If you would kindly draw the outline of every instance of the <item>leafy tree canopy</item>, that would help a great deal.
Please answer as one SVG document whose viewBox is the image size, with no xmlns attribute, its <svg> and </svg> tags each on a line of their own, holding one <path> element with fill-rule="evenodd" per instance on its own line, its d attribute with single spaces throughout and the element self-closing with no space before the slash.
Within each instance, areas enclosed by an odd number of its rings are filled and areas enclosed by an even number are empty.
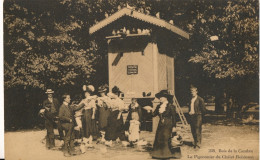
<svg viewBox="0 0 260 160">
<path fill-rule="evenodd" d="M 202 64 L 203 66 L 203 70 L 207 72 L 209 76 L 219 79 L 228 78 L 234 79 L 235 78 L 258 73 L 258 56 L 259 48 L 258 33 L 259 25 L 258 27 L 259 18 L 258 11 L 259 13 L 258 1 L 254 0 L 228 1 L 206 1 L 203 0 L 195 2 L 195 7 L 191 14 L 196 15 L 193 21 L 193 23 L 189 24 L 189 28 L 192 34 L 193 40 L 192 39 L 193 46 L 193 50 L 196 54 L 190 58 L 190 62 Z M 214 41 L 213 36 L 219 39 Z"/>
<path fill-rule="evenodd" d="M 67 84 L 73 85 L 78 82 L 85 82 L 95 71 L 93 66 L 98 56 L 94 54 L 95 50 L 95 45 L 89 44 L 88 37 L 88 23 L 86 23 L 86 16 L 82 13 L 76 18 L 69 9 L 67 10 L 66 6 L 57 1 L 5 1 L 4 16 L 4 25 L 5 35 L 4 39 L 5 49 L 5 63 L 5 85 L 7 88 L 19 85 L 43 88 L 53 85 L 61 86 Z"/>
<path fill-rule="evenodd" d="M 97 74 L 97 69 L 102 67 L 105 62 L 104 56 L 105 50 L 104 46 L 97 46 L 94 39 L 90 40 L 88 33 L 88 28 L 101 20 L 114 13 L 128 4 L 143 13 L 155 16 L 157 12 L 160 12 L 160 17 L 166 21 L 173 20 L 176 25 L 190 32 L 191 36 L 190 44 L 190 48 L 195 55 L 188 57 L 189 61 L 195 63 L 202 64 L 204 70 L 209 76 L 220 79 L 240 77 L 245 75 L 258 73 L 258 9 L 258 2 L 254 0 L 233 1 L 229 0 L 210 1 L 204 0 L 187 0 L 183 1 L 169 0 L 99 0 L 95 1 L 83 0 L 49 0 L 41 1 L 19 0 L 7 0 L 4 4 L 4 31 L 5 59 L 4 63 L 5 75 L 5 87 L 13 87 L 17 85 L 32 86 L 42 88 L 52 85 L 56 86 L 81 84 L 94 79 L 92 75 Z M 216 36 L 220 39 L 217 41 L 210 41 L 210 36 Z"/>
</svg>

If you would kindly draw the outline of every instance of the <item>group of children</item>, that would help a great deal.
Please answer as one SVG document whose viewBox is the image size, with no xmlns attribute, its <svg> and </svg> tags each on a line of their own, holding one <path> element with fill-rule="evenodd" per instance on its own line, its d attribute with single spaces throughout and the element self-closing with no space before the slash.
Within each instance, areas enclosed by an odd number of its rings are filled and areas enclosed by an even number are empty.
<svg viewBox="0 0 260 160">
<path fill-rule="evenodd" d="M 76 141 L 81 144 L 82 152 L 84 152 L 84 145 L 92 146 L 92 140 L 96 140 L 98 137 L 102 137 L 100 142 L 110 146 L 112 145 L 112 141 L 120 139 L 124 145 L 136 143 L 140 140 L 139 139 L 142 111 L 141 106 L 137 103 L 137 99 L 133 98 L 131 103 L 129 106 L 125 104 L 123 100 L 119 98 L 120 91 L 118 87 L 115 86 L 112 90 L 112 93 L 107 94 L 107 86 L 101 86 L 98 90 L 99 96 L 93 95 L 95 88 L 91 85 L 83 86 L 85 98 L 80 101 L 73 102 L 71 105 L 80 105 L 84 104 L 83 108 L 75 112 L 75 125 L 74 130 L 79 133 Z"/>
</svg>

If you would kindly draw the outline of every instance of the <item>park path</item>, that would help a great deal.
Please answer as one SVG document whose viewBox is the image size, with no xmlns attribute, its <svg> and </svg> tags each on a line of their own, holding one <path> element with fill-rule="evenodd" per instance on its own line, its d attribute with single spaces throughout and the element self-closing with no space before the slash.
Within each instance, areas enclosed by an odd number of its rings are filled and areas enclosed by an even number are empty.
<svg viewBox="0 0 260 160">
<path fill-rule="evenodd" d="M 140 160 L 151 159 L 148 151 L 138 148 L 123 147 L 120 145 L 114 145 L 116 147 L 108 148 L 101 144 L 97 144 L 94 149 L 88 149 L 86 153 L 84 154 L 72 157 L 64 157 L 62 152 L 58 150 L 46 150 L 44 145 L 41 141 L 45 135 L 45 130 L 41 131 L 7 132 L 5 134 L 5 156 L 6 160 L 64 160 L 68 159 L 85 160 L 123 160 Z M 201 149 L 195 150 L 191 147 L 187 145 L 183 145 L 181 148 L 183 160 L 192 159 L 203 159 L 207 160 L 211 159 L 247 159 L 245 160 L 252 159 L 254 160 L 259 158 L 259 133 L 259 127 L 256 125 L 243 125 L 233 126 L 217 125 L 205 124 L 203 127 L 203 141 Z M 141 138 L 143 138 L 152 144 L 154 138 L 154 134 L 150 132 L 141 132 Z M 56 140 L 56 145 L 61 146 L 63 142 Z M 221 148 L 222 152 L 218 152 Z M 220 158 L 216 157 L 220 155 Z"/>
</svg>

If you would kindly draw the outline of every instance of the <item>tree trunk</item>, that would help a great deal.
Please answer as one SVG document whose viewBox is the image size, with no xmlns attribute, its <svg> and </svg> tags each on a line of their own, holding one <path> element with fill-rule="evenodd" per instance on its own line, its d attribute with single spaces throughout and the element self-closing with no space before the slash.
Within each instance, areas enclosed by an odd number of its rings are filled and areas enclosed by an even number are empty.
<svg viewBox="0 0 260 160">
<path fill-rule="evenodd" d="M 225 100 L 225 93 L 223 88 L 225 88 L 221 85 L 218 85 L 218 86 L 215 93 L 215 112 L 218 114 L 220 114 L 224 112 Z"/>
</svg>

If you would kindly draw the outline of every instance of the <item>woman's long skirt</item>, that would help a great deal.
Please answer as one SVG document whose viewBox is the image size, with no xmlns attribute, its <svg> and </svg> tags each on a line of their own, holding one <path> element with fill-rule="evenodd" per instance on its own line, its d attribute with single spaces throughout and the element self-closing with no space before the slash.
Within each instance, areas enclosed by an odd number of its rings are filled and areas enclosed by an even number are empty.
<svg viewBox="0 0 260 160">
<path fill-rule="evenodd" d="M 180 158 L 181 156 L 180 148 L 171 148 L 171 144 L 172 128 L 172 120 L 170 119 L 164 118 L 164 120 L 162 120 L 160 119 L 157 129 L 154 143 L 152 153 L 151 151 L 151 156 L 154 158 L 162 159 L 171 158 Z"/>
<path fill-rule="evenodd" d="M 108 118 L 111 112 L 108 108 L 102 107 L 100 107 L 99 110 L 99 124 L 98 122 L 99 126 L 99 130 L 104 131 L 106 131 L 107 124 L 108 122 Z"/>
<path fill-rule="evenodd" d="M 107 140 L 113 140 L 113 141 L 117 139 L 118 138 L 123 141 L 124 140 L 126 139 L 124 132 L 124 128 L 123 119 L 121 115 L 120 119 L 117 119 L 119 112 L 117 109 L 116 111 L 112 111 L 109 116 L 108 119 L 106 131 L 105 138 Z"/>
<path fill-rule="evenodd" d="M 92 113 L 93 113 L 92 109 L 88 109 L 86 110 L 85 111 L 83 116 L 84 124 L 83 122 L 84 137 L 89 138 L 91 135 L 95 141 L 98 137 L 99 133 L 97 124 L 96 119 L 92 119 Z"/>
</svg>

